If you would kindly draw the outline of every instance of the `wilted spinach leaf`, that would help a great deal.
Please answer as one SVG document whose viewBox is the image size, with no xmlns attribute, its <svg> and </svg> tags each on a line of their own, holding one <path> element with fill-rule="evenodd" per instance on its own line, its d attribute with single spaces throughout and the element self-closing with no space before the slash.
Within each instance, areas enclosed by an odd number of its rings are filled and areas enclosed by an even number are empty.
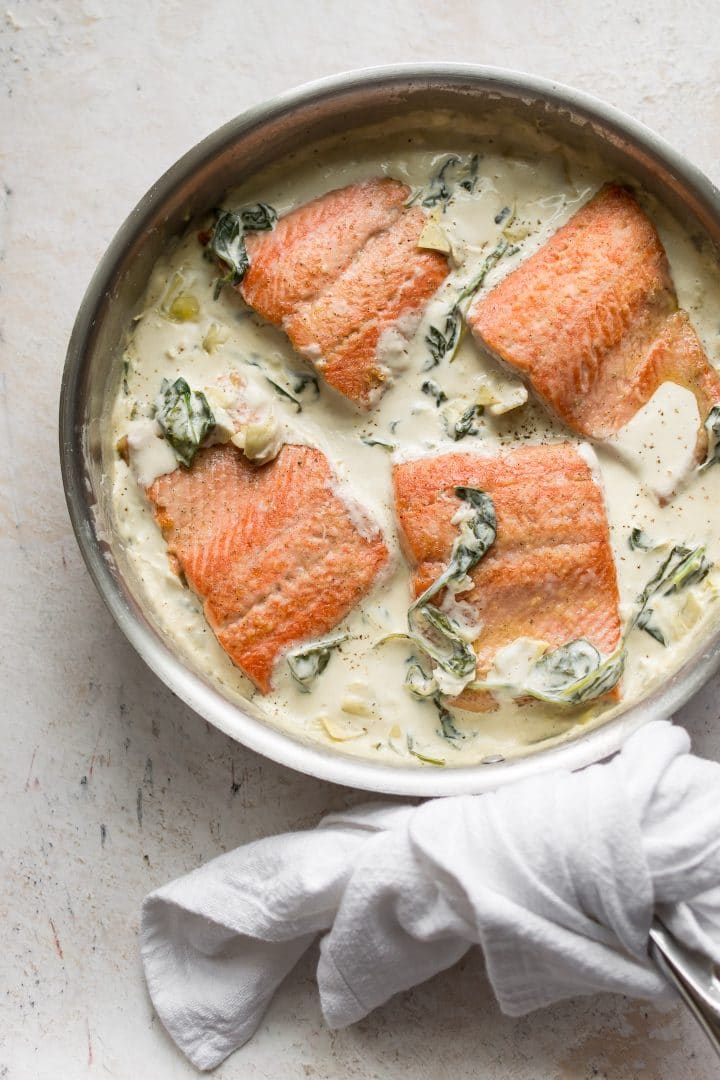
<svg viewBox="0 0 720 1080">
<path fill-rule="evenodd" d="M 156 400 L 156 418 L 167 440 L 171 445 L 178 460 L 186 467 L 190 466 L 199 447 L 215 425 L 215 420 L 204 393 L 191 390 L 187 382 L 182 378 L 178 378 L 173 384 L 168 380 L 163 380 L 159 394 Z"/>
</svg>

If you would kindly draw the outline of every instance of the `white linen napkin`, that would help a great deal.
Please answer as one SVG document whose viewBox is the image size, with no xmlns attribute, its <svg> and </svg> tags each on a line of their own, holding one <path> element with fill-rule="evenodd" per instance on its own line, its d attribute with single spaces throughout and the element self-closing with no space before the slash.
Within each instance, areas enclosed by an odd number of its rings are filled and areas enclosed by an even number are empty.
<svg viewBox="0 0 720 1080">
<path fill-rule="evenodd" d="M 253 1034 L 275 990 L 319 932 L 324 932 L 317 975 L 323 1014 L 330 1028 L 352 1024 L 395 994 L 454 964 L 473 944 L 482 946 L 489 978 L 503 1013 L 518 1015 L 571 996 L 607 990 L 650 999 L 663 993 L 666 985 L 647 958 L 648 932 L 655 909 L 679 939 L 720 962 L 720 765 L 690 756 L 688 734 L 666 722 L 654 722 L 635 734 L 611 762 L 575 773 L 553 772 L 484 795 L 435 799 L 418 806 L 376 803 L 324 818 L 314 830 L 285 834 L 248 844 L 149 894 L 142 907 L 141 950 L 148 987 L 157 1013 L 177 1045 L 199 1069 L 212 1069 Z"/>
</svg>

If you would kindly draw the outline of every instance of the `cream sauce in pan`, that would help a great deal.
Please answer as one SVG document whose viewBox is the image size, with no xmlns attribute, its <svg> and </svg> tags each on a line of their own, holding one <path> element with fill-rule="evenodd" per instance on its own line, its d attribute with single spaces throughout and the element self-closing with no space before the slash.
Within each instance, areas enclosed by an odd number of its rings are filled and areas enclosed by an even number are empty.
<svg viewBox="0 0 720 1080">
<path fill-rule="evenodd" d="M 430 136 L 426 146 L 420 138 L 395 140 L 391 151 L 372 142 L 259 177 L 223 200 L 228 208 L 263 201 L 283 213 L 330 189 L 381 173 L 424 188 L 449 153 L 480 156 L 475 193 L 458 189 L 444 213 L 432 213 L 430 239 L 442 244 L 434 226 L 439 225 L 453 255 L 453 272 L 430 305 L 408 347 L 399 335 L 385 334 L 382 357 L 394 380 L 373 411 L 362 415 L 319 379 L 319 396 L 309 382 L 297 396 L 303 411 L 273 391 L 267 376 L 293 393 L 308 365 L 295 354 L 283 334 L 254 315 L 229 287 L 213 298 L 217 267 L 205 258 L 194 226 L 157 262 L 127 344 L 125 377 L 112 410 L 113 441 L 129 434 L 134 471 L 118 456 L 111 465 L 116 528 L 153 618 L 187 662 L 238 701 L 250 700 L 264 719 L 296 736 L 351 754 L 400 766 L 467 765 L 495 755 L 508 756 L 608 718 L 619 706 L 593 702 L 569 711 L 539 703 L 517 704 L 503 695 L 496 711 L 478 715 L 453 709 L 457 729 L 466 737 L 450 742 L 441 735 L 434 703 L 415 700 L 403 686 L 409 647 L 401 642 L 376 645 L 385 634 L 406 629 L 410 571 L 399 549 L 391 497 L 392 460 L 451 450 L 486 453 L 518 442 L 580 440 L 548 415 L 518 380 L 483 354 L 466 334 L 455 356 L 426 372 L 428 328 L 441 323 L 459 288 L 472 278 L 504 233 L 518 250 L 502 258 L 483 283 L 487 291 L 539 246 L 612 174 L 550 143 L 525 157 L 502 154 L 485 142 Z M 164 543 L 141 484 L 175 466 L 169 446 L 155 436 L 150 411 L 162 381 L 182 375 L 194 390 L 204 390 L 220 412 L 223 378 L 238 371 L 261 415 L 275 415 L 279 437 L 318 446 L 332 462 L 340 487 L 372 514 L 382 527 L 393 555 L 391 569 L 338 629 L 350 635 L 307 694 L 302 692 L 283 659 L 277 665 L 274 692 L 263 698 L 224 654 L 203 616 L 200 602 L 170 570 Z M 628 537 L 635 526 L 656 540 L 706 544 L 708 555 L 720 567 L 720 467 L 695 473 L 691 456 L 700 419 L 691 394 L 666 383 L 623 432 L 608 444 L 595 446 L 598 479 L 604 490 L 625 617 L 666 551 L 631 550 Z M 664 647 L 640 629 L 632 631 L 622 688 L 623 704 L 638 699 L 673 671 L 719 615 L 714 570 L 704 582 L 664 600 L 657 614 L 669 643 Z M 699 250 L 666 210 L 643 198 L 666 246 L 681 305 L 688 310 L 713 363 L 719 359 L 720 275 L 711 254 Z M 479 433 L 454 443 L 446 430 L 474 400 L 489 403 L 476 422 Z M 186 322 L 171 318 L 174 297 L 188 295 L 198 301 Z M 420 387 L 430 376 L 448 398 L 441 405 Z M 663 506 L 659 498 L 674 488 L 678 492 Z M 504 660 L 513 668 L 522 647 Z"/>
</svg>

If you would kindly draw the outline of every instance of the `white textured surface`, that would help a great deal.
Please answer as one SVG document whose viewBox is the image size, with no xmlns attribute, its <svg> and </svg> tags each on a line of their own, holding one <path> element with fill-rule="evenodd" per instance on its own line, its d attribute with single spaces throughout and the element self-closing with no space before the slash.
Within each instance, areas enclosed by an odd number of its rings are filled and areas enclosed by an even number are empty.
<svg viewBox="0 0 720 1080">
<path fill-rule="evenodd" d="M 358 800 L 357 794 L 301 777 L 244 751 L 191 714 L 143 666 L 114 627 L 84 570 L 68 525 L 56 457 L 56 403 L 63 356 L 73 317 L 95 263 L 130 208 L 159 174 L 195 141 L 243 108 L 293 84 L 343 69 L 404 59 L 456 59 L 525 69 L 585 88 L 647 122 L 720 181 L 720 85 L 717 80 L 717 12 L 707 3 L 599 4 L 512 0 L 503 3 L 369 0 L 362 4 L 309 0 L 247 0 L 241 3 L 44 2 L 11 0 L 0 16 L 0 414 L 2 447 L 0 540 L 3 716 L 0 909 L 0 1077 L 58 1080 L 102 1074 L 121 1079 L 192 1076 L 152 1014 L 141 978 L 135 940 L 140 899 L 150 888 L 249 838 L 315 822 L 320 813 Z M 256 1038 L 215 1073 L 222 1078 L 434 1078 L 581 1078 L 705 1080 L 717 1075 L 715 1059 L 692 1023 L 678 1008 L 662 1012 L 619 998 L 599 998 L 557 1007 L 517 1022 L 499 1016 L 476 955 L 456 968 L 396 1000 L 355 1027 L 332 1035 L 321 1026 L 309 962 L 301 964 L 277 999 Z M 699 752 L 720 758 L 717 682 L 682 713 Z"/>
</svg>

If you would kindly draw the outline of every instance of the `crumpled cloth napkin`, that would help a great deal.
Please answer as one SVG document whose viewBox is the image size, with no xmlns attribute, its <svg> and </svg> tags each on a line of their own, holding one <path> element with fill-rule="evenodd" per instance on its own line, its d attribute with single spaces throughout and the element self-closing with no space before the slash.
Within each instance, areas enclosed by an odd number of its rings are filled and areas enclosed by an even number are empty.
<svg viewBox="0 0 720 1080">
<path fill-rule="evenodd" d="M 177 1045 L 199 1069 L 211 1069 L 253 1035 L 275 990 L 318 934 L 323 932 L 317 976 L 323 1015 L 332 1029 L 354 1023 L 395 994 L 454 964 L 475 943 L 482 947 L 490 981 L 503 1012 L 517 1016 L 565 998 L 606 990 L 649 999 L 663 994 L 666 985 L 647 958 L 648 933 L 654 909 L 680 940 L 720 962 L 720 765 L 690 755 L 688 734 L 666 722 L 653 722 L 632 736 L 613 761 L 574 773 L 555 771 L 484 795 L 437 799 L 415 806 L 379 802 L 325 817 L 314 830 L 290 833 L 250 843 L 149 894 L 142 909 L 141 948 L 147 982 L 156 1011 Z"/>
</svg>

